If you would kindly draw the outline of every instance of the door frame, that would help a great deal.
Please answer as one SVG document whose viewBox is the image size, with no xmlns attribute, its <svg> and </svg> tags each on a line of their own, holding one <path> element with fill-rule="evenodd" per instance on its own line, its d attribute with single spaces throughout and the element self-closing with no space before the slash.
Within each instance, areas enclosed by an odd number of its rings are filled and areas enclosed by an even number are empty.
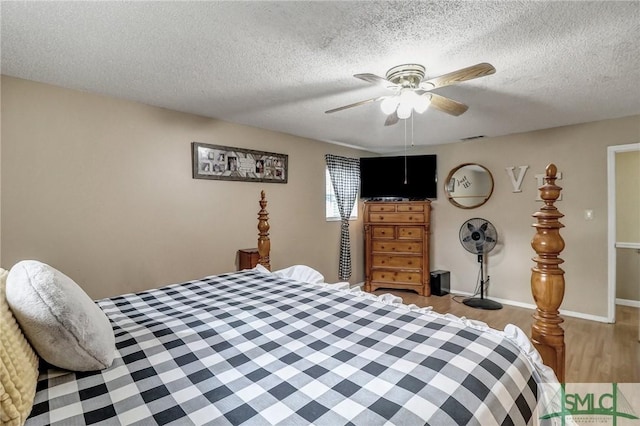
<svg viewBox="0 0 640 426">
<path fill-rule="evenodd" d="M 608 250 L 608 315 L 607 313 L 608 322 L 615 323 L 616 277 L 617 256 L 616 255 L 616 163 L 616 153 L 640 151 L 640 143 L 632 143 L 630 144 L 610 146 L 607 149 L 607 170 L 608 228 L 607 232 Z"/>
</svg>

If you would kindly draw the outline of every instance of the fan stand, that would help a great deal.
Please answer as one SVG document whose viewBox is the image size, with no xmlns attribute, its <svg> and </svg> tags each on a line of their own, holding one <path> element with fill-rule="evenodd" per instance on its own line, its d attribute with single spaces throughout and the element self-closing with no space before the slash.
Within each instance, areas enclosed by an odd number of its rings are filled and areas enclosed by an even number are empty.
<svg viewBox="0 0 640 426">
<path fill-rule="evenodd" d="M 478 257 L 478 261 L 480 264 L 480 273 L 481 277 L 480 282 L 480 298 L 468 298 L 462 301 L 464 304 L 473 308 L 489 310 L 497 310 L 502 309 L 503 305 L 495 301 L 484 298 L 484 285 L 483 254 L 479 252 Z"/>
</svg>

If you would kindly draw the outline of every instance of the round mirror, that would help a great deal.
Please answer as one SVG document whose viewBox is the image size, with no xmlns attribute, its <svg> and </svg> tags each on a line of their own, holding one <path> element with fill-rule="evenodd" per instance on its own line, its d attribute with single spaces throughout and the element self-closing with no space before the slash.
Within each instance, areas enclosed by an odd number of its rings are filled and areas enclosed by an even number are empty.
<svg viewBox="0 0 640 426">
<path fill-rule="evenodd" d="M 465 163 L 451 170 L 445 182 L 445 191 L 450 202 L 455 206 L 466 209 L 470 209 L 478 207 L 484 204 L 490 197 L 493 191 L 494 183 L 492 175 L 488 169 L 478 164 L 472 163 Z"/>
</svg>

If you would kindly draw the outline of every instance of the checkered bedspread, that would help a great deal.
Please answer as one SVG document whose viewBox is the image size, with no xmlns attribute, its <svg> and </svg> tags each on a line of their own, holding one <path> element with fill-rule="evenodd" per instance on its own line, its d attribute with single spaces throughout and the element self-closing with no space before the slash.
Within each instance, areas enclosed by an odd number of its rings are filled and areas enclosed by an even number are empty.
<svg viewBox="0 0 640 426">
<path fill-rule="evenodd" d="M 302 284 L 253 271 L 243 271 L 98 301 L 112 322 L 118 353 L 112 367 L 98 372 L 62 374 L 52 369 L 41 375 L 34 407 L 27 425 L 62 424 L 150 424 L 343 425 L 369 425 L 530 424 L 538 388 L 529 365 L 515 345 L 497 334 L 466 327 L 462 324 L 317 285 Z"/>
</svg>

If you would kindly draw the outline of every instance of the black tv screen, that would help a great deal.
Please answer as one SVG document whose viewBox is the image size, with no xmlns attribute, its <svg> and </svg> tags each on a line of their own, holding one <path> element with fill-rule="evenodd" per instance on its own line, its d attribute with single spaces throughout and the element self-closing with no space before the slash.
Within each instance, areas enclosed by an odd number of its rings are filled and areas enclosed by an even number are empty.
<svg viewBox="0 0 640 426">
<path fill-rule="evenodd" d="M 384 198 L 433 199 L 437 198 L 437 155 L 417 155 L 415 156 L 373 157 L 366 157 L 360 158 L 360 174 L 361 178 L 360 197 L 369 199 L 374 198 Z"/>
</svg>

